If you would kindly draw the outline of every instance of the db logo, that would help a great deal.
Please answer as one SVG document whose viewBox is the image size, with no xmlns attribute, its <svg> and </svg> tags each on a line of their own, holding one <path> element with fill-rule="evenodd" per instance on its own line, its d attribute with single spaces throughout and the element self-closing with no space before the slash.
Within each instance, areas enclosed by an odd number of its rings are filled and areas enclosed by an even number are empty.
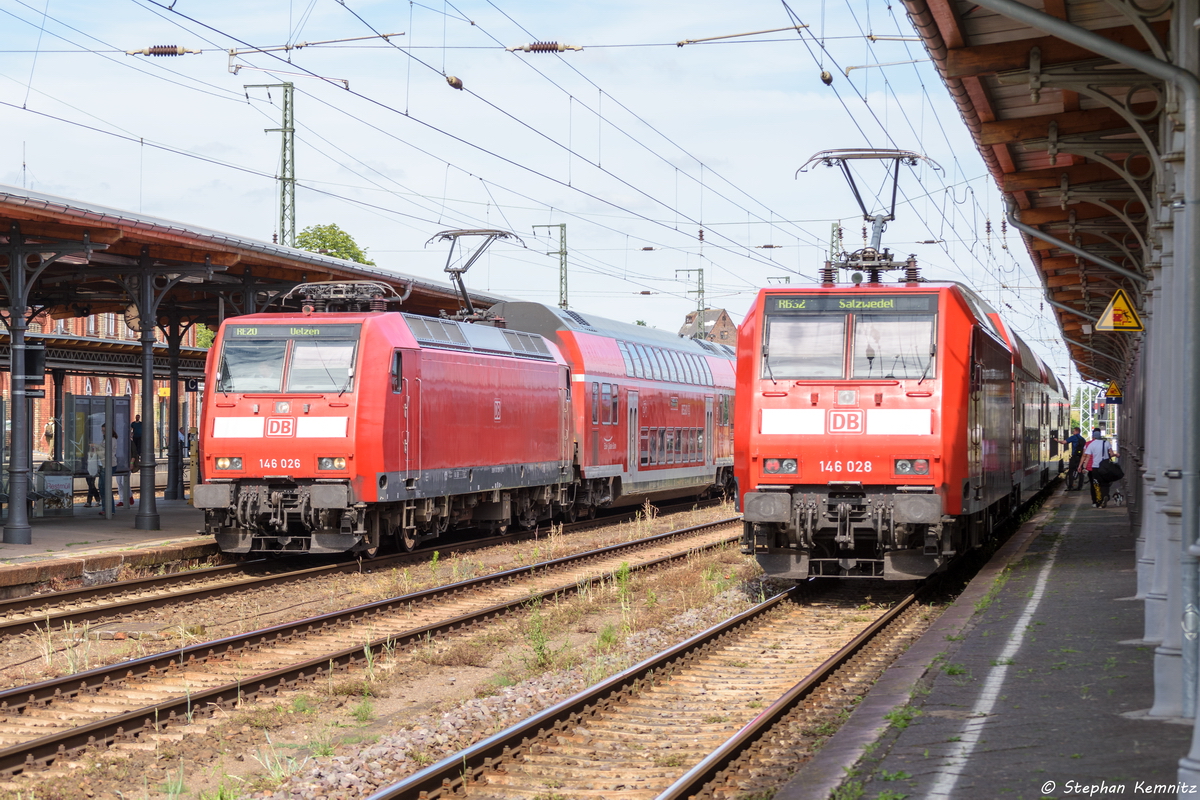
<svg viewBox="0 0 1200 800">
<path fill-rule="evenodd" d="M 266 421 L 266 436 L 290 437 L 295 435 L 295 422 L 294 418 L 268 418 Z"/>
<path fill-rule="evenodd" d="M 864 432 L 864 412 L 858 408 L 854 410 L 831 410 L 828 414 L 828 433 L 833 434 L 860 434 Z"/>
</svg>

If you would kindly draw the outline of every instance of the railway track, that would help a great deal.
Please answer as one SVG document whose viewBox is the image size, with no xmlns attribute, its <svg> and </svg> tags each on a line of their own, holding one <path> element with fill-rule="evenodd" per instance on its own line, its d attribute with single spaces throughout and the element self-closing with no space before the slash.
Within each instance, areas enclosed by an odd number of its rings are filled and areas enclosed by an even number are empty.
<svg viewBox="0 0 1200 800">
<path fill-rule="evenodd" d="M 107 621 L 136 612 L 172 604 L 195 602 L 235 591 L 248 591 L 290 584 L 325 576 L 366 571 L 382 571 L 424 561 L 436 550 L 443 555 L 474 550 L 534 538 L 536 530 L 433 546 L 365 561 L 344 561 L 313 567 L 300 565 L 308 561 L 266 559 L 136 579 L 0 601 L 0 637 L 44 631 L 69 625 L 89 625 Z M 593 520 L 581 521 L 564 525 L 563 532 L 579 532 L 632 519 L 638 512 L 632 511 Z"/>
<path fill-rule="evenodd" d="M 370 800 L 413 798 L 621 797 L 632 798 L 736 797 L 781 785 L 797 763 L 795 741 L 805 737 L 814 744 L 816 720 L 836 718 L 929 623 L 930 612 L 910 595 L 879 617 L 862 618 L 862 611 L 847 603 L 840 607 L 800 600 L 803 588 L 784 593 L 533 717 L 372 795 Z"/>
<path fill-rule="evenodd" d="M 137 746 L 194 720 L 260 696 L 271 696 L 287 687 L 333 676 L 353 667 L 371 666 L 382 653 L 397 653 L 402 646 L 479 624 L 527 606 L 540 598 L 568 594 L 606 578 L 627 563 L 641 570 L 690 556 L 700 550 L 731 545 L 738 538 L 728 519 L 394 598 L 259 631 L 195 645 L 73 675 L 0 692 L 0 775 L 11 776 L 52 765 L 85 748 L 121 744 Z"/>
</svg>

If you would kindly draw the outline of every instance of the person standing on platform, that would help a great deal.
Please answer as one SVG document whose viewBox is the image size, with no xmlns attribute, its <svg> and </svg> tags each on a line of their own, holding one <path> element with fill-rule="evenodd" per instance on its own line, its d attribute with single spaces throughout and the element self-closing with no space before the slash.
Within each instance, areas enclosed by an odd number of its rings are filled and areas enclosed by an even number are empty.
<svg viewBox="0 0 1200 800">
<path fill-rule="evenodd" d="M 130 425 L 130 430 L 133 449 L 131 454 L 132 464 L 131 468 L 134 472 L 140 469 L 142 436 L 143 430 L 143 426 L 140 415 L 136 415 L 135 419 Z"/>
<path fill-rule="evenodd" d="M 1110 445 L 1103 437 L 1102 429 L 1096 428 L 1092 434 L 1092 440 L 1085 446 L 1083 458 L 1084 462 L 1084 469 L 1088 472 L 1091 493 L 1093 502 L 1093 507 L 1098 508 L 1103 507 L 1107 500 L 1109 484 L 1100 482 L 1097 471 L 1101 463 L 1110 457 Z"/>
<path fill-rule="evenodd" d="M 95 498 L 95 505 L 101 505 L 101 496 L 97 484 L 97 479 L 101 474 L 101 455 L 98 445 L 92 444 L 89 449 L 86 461 L 87 473 L 85 477 L 87 485 L 87 495 L 84 506 L 89 508 L 93 506 L 93 498 Z"/>
<path fill-rule="evenodd" d="M 1071 449 L 1067 471 L 1068 483 L 1067 491 L 1077 491 L 1083 488 L 1084 476 L 1080 469 L 1083 453 L 1087 442 L 1081 434 L 1081 429 L 1077 426 L 1071 429 L 1072 433 L 1066 440 L 1059 440 L 1060 444 L 1070 445 Z"/>
</svg>

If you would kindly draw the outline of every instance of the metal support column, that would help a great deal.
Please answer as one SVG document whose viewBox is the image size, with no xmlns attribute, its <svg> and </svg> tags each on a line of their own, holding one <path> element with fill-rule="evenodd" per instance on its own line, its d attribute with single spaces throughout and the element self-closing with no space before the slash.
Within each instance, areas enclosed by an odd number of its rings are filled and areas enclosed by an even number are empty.
<svg viewBox="0 0 1200 800">
<path fill-rule="evenodd" d="M 57 462 L 63 462 L 64 453 L 63 436 L 64 429 L 63 422 L 63 392 L 65 380 L 66 370 L 61 368 L 50 370 L 54 386 L 53 419 L 54 440 L 52 457 Z"/>
<path fill-rule="evenodd" d="M 167 451 L 168 457 L 167 483 L 164 495 L 164 499 L 178 499 L 182 497 L 182 472 L 180 468 L 181 453 L 178 432 L 179 424 L 179 359 L 182 336 L 179 312 L 175 309 L 171 309 L 168 316 L 168 326 L 166 333 L 168 348 L 170 373 L 169 386 L 167 438 Z"/>
<path fill-rule="evenodd" d="M 30 474 L 32 470 L 32 460 L 29 413 L 25 382 L 25 334 L 28 322 L 29 291 L 46 268 L 64 256 L 81 254 L 90 258 L 93 249 L 104 249 L 103 245 L 92 245 L 86 233 L 82 242 L 69 242 L 39 236 L 35 242 L 27 242 L 21 232 L 19 223 L 13 222 L 10 229 L 7 246 L 2 252 L 7 256 L 7 273 L 0 276 L 9 296 L 9 312 L 6 322 L 10 330 L 11 446 L 9 465 L 9 487 L 8 518 L 3 530 L 3 543 L 8 544 L 32 544 L 28 503 Z"/>
<path fill-rule="evenodd" d="M 140 483 L 138 510 L 135 519 L 135 528 L 141 530 L 160 530 L 160 519 L 157 510 L 155 493 L 156 451 L 154 416 L 154 386 L 153 353 L 156 303 L 151 269 L 143 269 L 138 282 L 139 294 L 138 298 L 140 337 L 142 349 L 141 414 L 143 420 L 142 433 Z"/>
</svg>

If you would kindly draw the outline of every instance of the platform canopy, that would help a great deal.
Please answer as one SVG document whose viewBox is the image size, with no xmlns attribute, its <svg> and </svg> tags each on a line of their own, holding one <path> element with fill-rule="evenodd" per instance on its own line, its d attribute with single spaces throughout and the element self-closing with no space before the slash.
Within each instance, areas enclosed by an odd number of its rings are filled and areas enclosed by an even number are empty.
<svg viewBox="0 0 1200 800">
<path fill-rule="evenodd" d="M 1163 165 L 1174 157 L 1162 126 L 1170 126 L 1168 98 L 1161 81 L 1005 15 L 970 0 L 904 0 L 907 9 L 998 186 L 1017 211 L 1020 230 L 1078 370 L 1085 378 L 1099 382 L 1123 376 L 1133 357 L 1135 333 L 1097 331 L 1096 326 L 1117 291 L 1124 289 L 1139 313 L 1145 310 L 1144 288 L 1161 266 L 1162 240 L 1170 238 L 1170 224 L 1163 225 L 1159 205 L 1172 200 L 1171 176 Z M 1171 3 L 1144 9 L 1137 4 L 1099 0 L 1044 0 L 1045 13 L 1137 51 L 1161 59 L 1172 49 L 1168 41 Z"/>
<path fill-rule="evenodd" d="M 30 290 L 30 307 L 43 307 L 55 318 L 103 313 L 123 313 L 136 330 L 136 306 L 123 279 L 150 267 L 158 284 L 164 287 L 174 279 L 178 281 L 164 291 L 158 307 L 160 318 L 174 314 L 184 323 L 195 321 L 215 326 L 221 318 L 264 310 L 299 283 L 326 281 L 370 280 L 388 284 L 400 294 L 412 289 L 402 308 L 409 312 L 436 316 L 440 310 L 457 311 L 459 306 L 455 288 L 449 283 L 428 280 L 315 253 L 137 213 L 0 185 L 0 257 L 13 241 L 43 242 L 60 252 L 74 242 L 81 252 L 62 256 L 42 273 Z M 472 292 L 472 301 L 484 307 L 505 298 Z M 0 281 L 0 308 L 9 306 L 8 286 Z M 93 246 L 87 253 L 85 242 Z"/>
</svg>

